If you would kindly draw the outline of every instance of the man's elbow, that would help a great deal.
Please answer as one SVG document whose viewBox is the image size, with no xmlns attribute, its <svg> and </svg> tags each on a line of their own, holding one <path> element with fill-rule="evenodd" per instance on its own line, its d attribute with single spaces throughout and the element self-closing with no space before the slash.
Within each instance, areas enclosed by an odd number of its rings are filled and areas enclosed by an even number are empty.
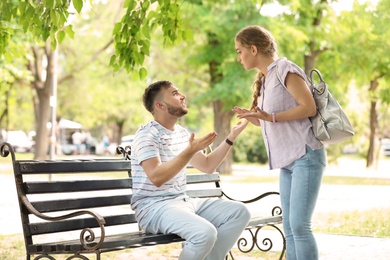
<svg viewBox="0 0 390 260">
<path fill-rule="evenodd" d="M 216 169 L 212 168 L 214 169 L 206 169 L 202 171 L 205 173 L 210 174 L 214 173 Z"/>
<path fill-rule="evenodd" d="M 156 178 L 149 178 L 149 179 L 152 183 L 153 185 L 159 188 L 160 187 L 165 183 L 160 179 Z"/>
</svg>

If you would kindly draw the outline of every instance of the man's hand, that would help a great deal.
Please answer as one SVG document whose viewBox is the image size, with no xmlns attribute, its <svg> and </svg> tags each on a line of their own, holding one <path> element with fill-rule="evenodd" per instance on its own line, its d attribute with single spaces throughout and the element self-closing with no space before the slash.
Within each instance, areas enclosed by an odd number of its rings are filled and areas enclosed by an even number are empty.
<svg viewBox="0 0 390 260">
<path fill-rule="evenodd" d="M 228 137 L 229 140 L 233 142 L 234 142 L 237 136 L 245 129 L 249 122 L 250 121 L 246 120 L 244 121 L 240 121 L 232 128 L 230 133 Z"/>
<path fill-rule="evenodd" d="M 217 136 L 218 135 L 214 132 L 212 132 L 202 137 L 195 139 L 195 134 L 193 133 L 190 135 L 188 148 L 194 153 L 205 149 L 210 145 L 213 143 Z"/>
</svg>

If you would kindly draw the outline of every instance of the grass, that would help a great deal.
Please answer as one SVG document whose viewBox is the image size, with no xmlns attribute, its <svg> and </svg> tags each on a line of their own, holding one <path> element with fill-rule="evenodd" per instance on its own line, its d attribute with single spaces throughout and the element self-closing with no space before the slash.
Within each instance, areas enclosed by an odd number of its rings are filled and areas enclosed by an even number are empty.
<svg viewBox="0 0 390 260">
<path fill-rule="evenodd" d="M 335 234 L 352 235 L 376 237 L 383 237 L 390 238 L 390 208 L 377 208 L 367 211 L 349 211 L 338 213 L 333 213 L 323 214 L 319 217 L 315 218 L 313 226 L 315 231 L 319 232 Z"/>
</svg>

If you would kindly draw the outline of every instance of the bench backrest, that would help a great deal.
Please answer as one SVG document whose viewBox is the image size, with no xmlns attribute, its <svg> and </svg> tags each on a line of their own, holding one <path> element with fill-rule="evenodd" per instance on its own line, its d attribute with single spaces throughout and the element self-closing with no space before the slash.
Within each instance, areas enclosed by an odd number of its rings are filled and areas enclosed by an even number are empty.
<svg viewBox="0 0 390 260">
<path fill-rule="evenodd" d="M 131 173 L 131 162 L 122 158 L 114 159 L 46 160 L 41 161 L 31 160 L 16 160 L 13 152 L 11 149 L 15 178 L 26 245 L 34 243 L 39 239 L 46 240 L 48 234 L 81 230 L 87 226 L 91 228 L 100 228 L 96 220 L 100 216 L 92 215 L 88 212 L 96 212 L 105 219 L 106 234 L 110 234 L 110 227 L 115 234 L 120 230 L 125 233 L 139 228 L 130 206 L 132 184 Z M 187 181 L 188 195 L 192 197 L 222 197 L 222 192 L 219 186 L 219 174 L 187 174 Z M 65 219 L 61 216 L 76 211 L 83 213 L 70 219 Z M 35 217 L 37 215 L 44 219 L 48 217 L 51 221 L 44 221 Z"/>
</svg>

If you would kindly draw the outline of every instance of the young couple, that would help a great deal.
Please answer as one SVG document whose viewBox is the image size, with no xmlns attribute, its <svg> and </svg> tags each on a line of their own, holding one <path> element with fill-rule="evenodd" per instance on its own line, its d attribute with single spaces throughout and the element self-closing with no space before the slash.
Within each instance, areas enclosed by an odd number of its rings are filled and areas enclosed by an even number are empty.
<svg viewBox="0 0 390 260">
<path fill-rule="evenodd" d="M 132 151 L 131 157 L 132 163 L 133 193 L 131 204 L 141 227 L 146 231 L 152 233 L 174 233 L 185 239 L 179 259 L 188 260 L 208 259 L 213 260 L 223 260 L 239 237 L 249 221 L 251 212 L 241 203 L 220 199 L 211 199 L 189 198 L 186 194 L 186 165 L 190 164 L 202 172 L 213 173 L 227 155 L 239 134 L 243 131 L 249 122 L 261 128 L 268 154 L 270 169 L 280 169 L 280 190 L 284 229 L 287 242 L 286 259 L 318 259 L 318 252 L 315 239 L 311 229 L 311 220 L 317 198 L 326 161 L 326 156 L 323 144 L 314 137 L 311 123 L 308 118 L 316 113 L 315 103 L 310 91 L 307 78 L 301 68 L 286 59 L 277 57 L 277 46 L 271 34 L 261 26 L 248 26 L 239 31 L 235 38 L 235 47 L 238 54 L 238 60 L 246 70 L 257 69 L 258 74 L 254 84 L 253 101 L 250 109 L 234 107 L 233 110 L 242 121 L 233 127 L 224 142 L 207 155 L 202 152 L 217 138 L 215 131 L 198 138 L 177 123 L 178 119 L 188 113 L 185 101 L 185 95 L 170 81 L 157 81 L 146 88 L 143 97 L 143 105 L 153 116 L 153 120 L 139 128 L 131 145 Z M 276 73 L 276 63 L 283 82 L 279 81 Z"/>
</svg>

